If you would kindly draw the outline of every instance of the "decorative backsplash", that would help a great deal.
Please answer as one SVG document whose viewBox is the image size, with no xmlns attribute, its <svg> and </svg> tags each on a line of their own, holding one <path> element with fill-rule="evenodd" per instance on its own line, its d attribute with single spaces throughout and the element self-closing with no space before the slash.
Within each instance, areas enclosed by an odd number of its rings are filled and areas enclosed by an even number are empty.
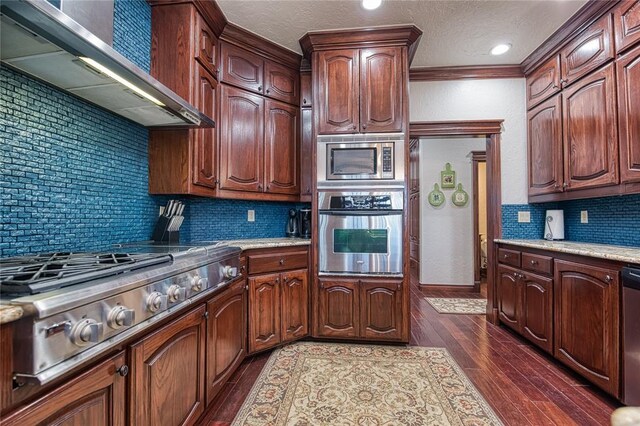
<svg viewBox="0 0 640 426">
<path fill-rule="evenodd" d="M 539 239 L 543 236 L 545 212 L 549 209 L 564 209 L 565 227 L 565 239 L 571 241 L 609 244 L 640 247 L 640 195 L 625 195 L 627 196 L 610 197 L 526 205 L 502 205 L 503 238 L 518 238 Z M 531 223 L 517 223 L 517 217 L 518 211 L 531 211 Z M 588 224 L 580 223 L 581 210 L 586 210 L 588 214 Z"/>
</svg>

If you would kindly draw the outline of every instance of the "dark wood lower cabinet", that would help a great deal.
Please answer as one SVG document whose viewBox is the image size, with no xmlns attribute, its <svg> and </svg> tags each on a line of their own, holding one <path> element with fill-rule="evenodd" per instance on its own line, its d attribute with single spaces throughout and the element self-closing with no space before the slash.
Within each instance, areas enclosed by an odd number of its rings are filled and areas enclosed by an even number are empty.
<svg viewBox="0 0 640 426">
<path fill-rule="evenodd" d="M 620 298 L 619 271 L 612 269 L 606 269 L 575 262 L 555 260 L 555 354 L 556 358 L 606 391 L 616 397 L 620 397 L 620 384 L 619 380 L 620 370 L 620 314 L 619 310 Z"/>
<path fill-rule="evenodd" d="M 206 391 L 207 403 L 210 403 L 244 359 L 247 353 L 247 301 L 246 280 L 240 280 L 227 289 L 221 294 L 207 303 L 208 320 L 207 325 L 206 371 L 207 377 L 207 386 Z"/>
<path fill-rule="evenodd" d="M 388 340 L 401 340 L 404 322 L 403 309 L 403 301 L 402 280 L 392 280 L 388 281 L 360 281 L 360 337 L 365 339 Z"/>
<path fill-rule="evenodd" d="M 549 353 L 553 353 L 553 278 L 544 277 L 533 274 L 527 272 L 522 274 L 522 280 L 523 304 L 521 325 L 524 337 Z"/>
<path fill-rule="evenodd" d="M 281 336 L 282 342 L 286 342 L 296 340 L 309 334 L 308 319 L 308 295 L 309 291 L 308 286 L 308 270 L 302 270 L 292 271 L 281 274 Z"/>
<path fill-rule="evenodd" d="M 521 331 L 521 322 L 522 294 L 521 287 L 519 283 L 519 276 L 520 272 L 516 269 L 502 265 L 498 266 L 497 283 L 498 305 L 498 313 L 500 321 L 504 324 L 517 331 Z"/>
<path fill-rule="evenodd" d="M 249 352 L 251 353 L 270 348 L 275 346 L 281 342 L 280 308 L 280 274 L 275 273 L 273 274 L 267 274 L 249 278 L 249 304 L 250 308 L 249 331 Z"/>
<path fill-rule="evenodd" d="M 90 426 L 123 426 L 127 424 L 126 417 L 126 377 L 120 375 L 118 371 L 125 363 L 124 351 L 120 353 L 101 363 L 75 378 L 46 394 L 34 402 L 3 418 L 1 423 L 6 426 L 47 425 Z"/>
<path fill-rule="evenodd" d="M 192 425 L 204 411 L 205 403 L 205 305 L 187 313 L 131 346 L 131 370 L 129 400 L 130 404 L 130 424 L 143 426 L 152 425 Z"/>
<path fill-rule="evenodd" d="M 354 338 L 358 336 L 359 332 L 359 299 L 358 282 L 351 280 L 327 279 L 319 279 L 318 307 L 318 317 L 317 334 L 322 337 L 335 337 Z"/>
</svg>

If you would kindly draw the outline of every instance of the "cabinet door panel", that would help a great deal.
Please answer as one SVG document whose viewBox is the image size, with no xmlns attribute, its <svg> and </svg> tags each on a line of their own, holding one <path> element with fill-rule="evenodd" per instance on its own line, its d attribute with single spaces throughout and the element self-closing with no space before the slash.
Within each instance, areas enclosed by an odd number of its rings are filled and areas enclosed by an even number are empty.
<svg viewBox="0 0 640 426">
<path fill-rule="evenodd" d="M 521 286 L 518 279 L 519 271 L 512 268 L 501 265 L 498 268 L 498 284 L 497 288 L 498 298 L 498 312 L 500 321 L 515 330 L 520 331 L 521 327 L 520 323 L 522 302 L 521 298 L 522 294 L 521 290 Z"/>
<path fill-rule="evenodd" d="M 580 35 L 566 46 L 561 52 L 563 82 L 563 87 L 572 84 L 576 81 L 602 65 L 614 57 L 614 47 L 612 42 L 613 26 L 612 18 L 610 14 L 606 15 L 588 28 Z"/>
<path fill-rule="evenodd" d="M 553 351 L 552 325 L 553 305 L 553 279 L 539 276 L 533 274 L 527 273 L 522 280 L 523 288 L 523 304 L 522 331 L 525 337 L 533 343 L 550 353 Z"/>
<path fill-rule="evenodd" d="M 205 399 L 205 323 L 204 314 L 206 309 L 202 306 L 173 321 L 131 347 L 131 378 L 130 387 L 131 425 L 165 425 L 169 426 L 189 424 L 193 424 L 204 411 Z"/>
<path fill-rule="evenodd" d="M 127 424 L 125 416 L 126 412 L 125 388 L 126 378 L 117 373 L 118 369 L 125 364 L 125 355 L 121 352 L 113 357 L 55 389 L 32 403 L 7 416 L 2 416 L 2 425 L 7 426 L 46 425 L 91 426 L 123 426 Z"/>
<path fill-rule="evenodd" d="M 640 1 L 636 0 L 624 0 L 619 6 L 614 9 L 614 22 L 616 42 L 616 51 L 619 53 L 627 48 L 640 41 Z"/>
<path fill-rule="evenodd" d="M 321 279 L 319 282 L 319 314 L 318 335 L 326 337 L 345 337 L 349 338 L 358 337 L 359 331 L 359 294 L 357 281 L 337 280 L 331 280 Z"/>
<path fill-rule="evenodd" d="M 313 136 L 312 131 L 313 117 L 311 108 L 301 108 L 301 136 L 300 175 L 300 190 L 301 196 L 306 196 L 311 197 L 312 193 L 312 184 L 314 179 L 312 163 L 313 159 Z"/>
<path fill-rule="evenodd" d="M 640 182 L 640 45 L 621 57 L 617 61 L 618 90 L 620 145 L 620 154 L 621 182 Z"/>
<path fill-rule="evenodd" d="M 529 196 L 563 191 L 563 158 L 562 135 L 561 98 L 559 94 L 540 105 L 528 113 L 528 162 Z"/>
<path fill-rule="evenodd" d="M 195 12 L 196 27 L 195 34 L 196 38 L 195 49 L 195 57 L 212 75 L 217 77 L 218 73 L 217 66 L 217 38 L 211 28 L 207 24 L 204 19 L 199 13 Z"/>
<path fill-rule="evenodd" d="M 533 107 L 561 90 L 561 73 L 560 56 L 556 55 L 529 75 L 526 80 L 527 92 L 527 106 L 529 109 Z"/>
<path fill-rule="evenodd" d="M 258 192 L 263 191 L 264 131 L 264 101 L 262 97 L 232 87 L 221 85 L 220 146 L 220 188 L 225 189 Z"/>
<path fill-rule="evenodd" d="M 265 145 L 266 155 L 265 174 L 266 192 L 286 194 L 299 194 L 298 175 L 298 157 L 299 109 L 295 107 L 276 101 L 266 100 L 265 107 L 266 114 L 265 133 Z"/>
<path fill-rule="evenodd" d="M 402 48 L 375 48 L 373 49 L 361 49 L 360 54 L 360 132 L 401 132 L 403 128 L 403 83 Z"/>
<path fill-rule="evenodd" d="M 564 180 L 569 190 L 597 187 L 617 184 L 619 179 L 618 170 L 618 140 L 616 110 L 615 78 L 613 64 L 592 74 L 563 92 L 564 168 Z"/>
<path fill-rule="evenodd" d="M 265 63 L 265 81 L 264 94 L 269 97 L 291 104 L 297 105 L 299 101 L 300 91 L 299 73 L 289 68 L 267 60 Z"/>
<path fill-rule="evenodd" d="M 216 128 L 194 130 L 194 151 L 193 149 L 194 161 L 193 182 L 198 185 L 215 188 L 217 177 L 217 161 Z M 198 89 L 197 98 L 197 108 L 211 118 L 216 119 L 216 101 L 217 83 L 213 77 L 200 65 L 196 65 L 196 85 Z"/>
<path fill-rule="evenodd" d="M 249 278 L 249 352 L 251 353 L 273 347 L 277 345 L 281 342 L 281 337 L 280 290 L 280 274 L 269 274 Z"/>
<path fill-rule="evenodd" d="M 316 68 L 318 77 L 317 97 L 318 115 L 318 134 L 347 133 L 357 133 L 359 129 L 359 59 L 358 50 L 337 50 L 339 51 L 319 52 Z"/>
<path fill-rule="evenodd" d="M 221 81 L 225 83 L 229 84 L 261 94 L 263 93 L 263 83 L 264 61 L 261 57 L 241 48 L 223 42 L 220 44 L 221 54 Z"/>
<path fill-rule="evenodd" d="M 554 332 L 555 346 L 555 357 L 600 387 L 616 397 L 619 395 L 620 344 L 619 327 L 619 306 L 620 300 L 618 271 L 599 268 L 572 262 L 555 260 L 555 328 Z"/>
<path fill-rule="evenodd" d="M 242 362 L 246 356 L 247 326 L 247 312 L 246 281 L 242 280 L 234 284 L 219 296 L 207 303 L 208 318 L 207 331 L 208 338 L 207 343 L 207 402 L 210 403 L 228 379 Z"/>
<path fill-rule="evenodd" d="M 282 279 L 281 312 L 282 341 L 285 342 L 299 339 L 308 335 L 308 270 L 301 270 L 282 273 L 281 278 Z"/>
<path fill-rule="evenodd" d="M 398 340 L 402 338 L 403 322 L 403 318 L 402 299 L 403 295 L 402 288 L 402 281 L 363 281 L 359 284 L 360 296 L 360 337 L 366 339 L 389 340 Z"/>
</svg>

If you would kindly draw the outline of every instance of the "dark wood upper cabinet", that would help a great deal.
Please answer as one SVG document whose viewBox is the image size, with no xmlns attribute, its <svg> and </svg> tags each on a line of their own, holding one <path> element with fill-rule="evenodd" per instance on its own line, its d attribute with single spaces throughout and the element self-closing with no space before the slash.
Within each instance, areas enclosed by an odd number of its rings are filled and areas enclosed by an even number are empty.
<svg viewBox="0 0 640 426">
<path fill-rule="evenodd" d="M 312 80 L 310 72 L 300 72 L 300 94 L 301 92 L 300 101 L 300 106 L 304 108 L 305 107 L 312 107 Z"/>
<path fill-rule="evenodd" d="M 402 280 L 390 280 L 386 281 L 380 280 L 362 281 L 359 283 L 360 297 L 360 331 L 359 336 L 365 339 L 388 340 L 398 340 L 402 339 L 404 315 L 403 314 L 403 301 Z"/>
<path fill-rule="evenodd" d="M 117 371 L 125 364 L 125 354 L 121 352 L 62 385 L 8 416 L 2 416 L 2 424 L 6 426 L 22 426 L 31 425 L 50 426 L 57 425 L 80 426 L 90 425 L 103 426 L 123 426 L 129 424 L 126 420 L 126 378 Z"/>
<path fill-rule="evenodd" d="M 204 411 L 205 402 L 205 341 L 206 337 L 205 308 L 202 306 L 183 315 L 131 346 L 131 373 L 129 399 L 131 425 L 178 425 L 193 424 Z"/>
<path fill-rule="evenodd" d="M 592 71 L 598 68 L 614 57 L 613 34 L 613 22 L 611 14 L 607 14 L 598 21 L 590 26 L 582 33 L 561 50 L 562 73 L 563 87 L 572 84 Z"/>
<path fill-rule="evenodd" d="M 299 108 L 280 102 L 265 99 L 265 130 L 264 134 L 265 142 L 265 192 L 287 194 L 296 194 L 300 192 L 299 183 L 298 159 L 299 115 Z"/>
<path fill-rule="evenodd" d="M 207 339 L 206 368 L 207 386 L 206 390 L 207 404 L 211 402 L 244 359 L 247 353 L 247 300 L 246 281 L 242 280 L 237 282 L 207 303 L 208 320 L 207 325 Z"/>
<path fill-rule="evenodd" d="M 227 43 L 221 42 L 221 73 L 220 77 L 222 82 L 229 84 L 261 94 L 263 93 L 264 59 L 259 56 L 246 50 Z"/>
<path fill-rule="evenodd" d="M 563 91 L 564 183 L 568 190 L 590 188 L 617 184 L 619 180 L 618 167 L 618 142 L 615 74 L 613 64 L 594 73 Z"/>
<path fill-rule="evenodd" d="M 522 291 L 519 279 L 520 272 L 513 268 L 500 265 L 498 267 L 497 291 L 498 297 L 498 314 L 501 322 L 517 331 L 521 331 L 521 327 Z"/>
<path fill-rule="evenodd" d="M 554 297 L 555 311 L 554 327 L 555 357 L 615 397 L 620 395 L 619 377 L 620 371 L 620 314 L 619 310 L 620 298 L 620 289 L 619 274 L 617 270 L 601 268 L 575 262 L 556 260 L 555 265 Z"/>
<path fill-rule="evenodd" d="M 310 108 L 301 108 L 301 118 L 300 169 L 300 189 L 301 201 L 311 201 L 312 193 L 312 187 L 315 176 L 313 173 L 314 169 L 312 162 L 313 160 L 313 143 L 314 145 L 312 129 L 313 122 L 312 109 Z"/>
<path fill-rule="evenodd" d="M 613 12 L 615 32 L 616 50 L 619 53 L 640 41 L 640 1 L 636 0 L 624 0 L 619 6 L 615 8 Z"/>
<path fill-rule="evenodd" d="M 621 181 L 626 183 L 633 182 L 640 182 L 640 45 L 617 60 L 618 110 L 620 141 L 620 167 Z M 636 2 L 636 11 L 640 10 L 640 2 Z"/>
<path fill-rule="evenodd" d="M 196 43 L 194 43 L 195 49 L 195 57 L 201 65 L 202 65 L 214 76 L 218 77 L 217 50 L 217 38 L 212 30 L 199 13 L 195 13 L 195 31 Z"/>
<path fill-rule="evenodd" d="M 563 191 L 563 154 L 562 121 L 562 109 L 561 96 L 557 95 L 537 106 L 527 114 L 528 126 L 528 183 L 530 196 Z"/>
<path fill-rule="evenodd" d="M 308 276 L 308 269 L 281 273 L 281 337 L 282 343 L 299 339 L 309 334 L 309 299 Z"/>
<path fill-rule="evenodd" d="M 359 289 L 357 280 L 335 279 L 319 279 L 318 304 L 318 315 L 317 334 L 322 337 L 347 338 L 351 338 L 358 337 L 360 329 L 359 322 Z"/>
<path fill-rule="evenodd" d="M 526 84 L 527 108 L 530 109 L 551 96 L 557 93 L 561 90 L 561 66 L 560 55 L 555 55 L 545 63 L 528 76 L 526 80 Z"/>
<path fill-rule="evenodd" d="M 317 76 L 317 101 L 316 106 L 318 113 L 318 134 L 358 133 L 359 128 L 359 50 L 348 50 L 324 51 L 318 53 L 315 69 Z"/>
<path fill-rule="evenodd" d="M 404 104 L 402 48 L 396 47 L 360 49 L 360 132 L 401 132 L 403 128 L 403 108 Z"/>
<path fill-rule="evenodd" d="M 553 353 L 553 278 L 540 276 L 525 272 L 522 276 L 523 306 L 522 313 L 522 333 L 527 339 L 549 353 Z"/>
<path fill-rule="evenodd" d="M 263 190 L 264 139 L 264 99 L 260 96 L 225 85 L 221 85 L 220 128 L 220 189 L 260 192 Z"/>
<path fill-rule="evenodd" d="M 193 177 L 194 184 L 212 188 L 216 188 L 217 174 L 217 157 L 216 128 L 194 130 L 195 134 L 193 143 L 194 147 L 193 151 L 194 159 L 193 164 L 194 168 Z M 196 107 L 210 117 L 216 117 L 217 94 L 217 81 L 205 70 L 203 66 L 198 64 L 196 67 L 196 80 L 198 89 Z"/>
<path fill-rule="evenodd" d="M 281 342 L 281 324 L 280 320 L 281 316 L 280 309 L 281 305 L 280 298 L 281 289 L 280 280 L 280 274 L 267 274 L 249 278 L 249 304 L 250 308 L 249 327 L 249 352 L 252 353 L 273 347 Z"/>
<path fill-rule="evenodd" d="M 291 104 L 298 105 L 300 94 L 300 88 L 299 73 L 292 69 L 267 60 L 264 66 L 264 94 L 269 97 Z"/>
</svg>

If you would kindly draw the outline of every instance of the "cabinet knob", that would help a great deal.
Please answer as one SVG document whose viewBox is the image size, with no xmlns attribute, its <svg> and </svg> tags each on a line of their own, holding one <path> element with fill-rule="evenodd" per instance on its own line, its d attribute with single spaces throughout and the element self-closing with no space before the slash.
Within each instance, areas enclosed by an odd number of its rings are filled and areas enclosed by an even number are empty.
<svg viewBox="0 0 640 426">
<path fill-rule="evenodd" d="M 534 260 L 532 260 L 530 261 L 531 265 L 537 265 L 538 263 L 538 261 Z"/>
<path fill-rule="evenodd" d="M 566 188 L 570 185 L 568 183 L 563 183 L 563 188 Z"/>
<path fill-rule="evenodd" d="M 270 89 L 267 89 L 266 92 L 268 95 L 270 93 Z"/>
<path fill-rule="evenodd" d="M 307 102 L 306 98 L 303 98 L 303 104 L 307 104 Z"/>
<path fill-rule="evenodd" d="M 607 283 L 611 283 L 613 281 L 613 277 L 609 275 L 607 275 L 605 276 L 605 280 Z"/>
<path fill-rule="evenodd" d="M 262 184 L 258 184 L 257 188 L 260 190 L 263 188 Z"/>
<path fill-rule="evenodd" d="M 357 128 L 356 124 L 355 126 L 354 124 L 352 127 L 353 130 L 356 130 Z"/>
<path fill-rule="evenodd" d="M 320 286 L 321 289 L 324 289 L 324 283 L 321 282 L 319 286 Z"/>
<path fill-rule="evenodd" d="M 280 259 L 279 262 L 280 265 L 284 265 L 285 261 L 284 259 Z"/>
<path fill-rule="evenodd" d="M 364 123 L 362 126 L 363 129 L 366 129 L 366 125 Z"/>
<path fill-rule="evenodd" d="M 516 272 L 514 272 L 513 275 L 515 278 L 518 278 L 519 276 L 520 275 Z"/>
<path fill-rule="evenodd" d="M 504 254 L 503 257 L 504 259 L 508 259 L 509 257 L 509 255 L 508 254 Z"/>
<path fill-rule="evenodd" d="M 279 283 L 280 282 L 279 278 L 276 278 L 275 281 L 275 283 Z"/>
<path fill-rule="evenodd" d="M 129 371 L 129 367 L 125 364 L 124 364 L 115 371 L 120 375 L 120 376 L 125 377 L 128 375 Z"/>
<path fill-rule="evenodd" d="M 260 86 L 262 85 L 258 86 L 257 90 L 260 92 L 262 91 L 262 86 Z"/>
</svg>

